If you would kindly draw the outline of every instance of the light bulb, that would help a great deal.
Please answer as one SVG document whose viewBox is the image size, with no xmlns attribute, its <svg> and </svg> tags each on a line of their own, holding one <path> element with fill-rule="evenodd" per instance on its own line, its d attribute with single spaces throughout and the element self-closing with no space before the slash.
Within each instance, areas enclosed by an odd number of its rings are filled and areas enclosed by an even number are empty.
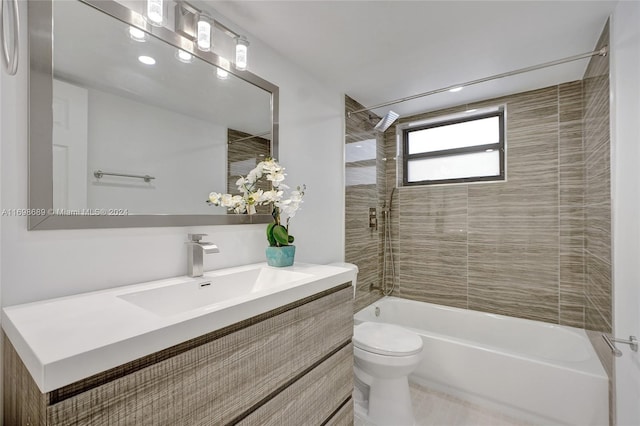
<svg viewBox="0 0 640 426">
<path fill-rule="evenodd" d="M 146 36 L 145 32 L 135 27 L 131 26 L 129 28 L 129 35 L 131 39 L 137 42 L 145 42 L 146 38 Z"/>
<path fill-rule="evenodd" d="M 197 27 L 197 45 L 200 50 L 205 51 L 210 51 L 212 46 L 212 41 L 213 37 L 212 30 L 213 28 L 212 23 L 212 19 L 206 15 L 200 14 L 198 18 Z"/>
<path fill-rule="evenodd" d="M 176 58 L 180 61 L 184 63 L 191 63 L 193 60 L 193 55 L 181 49 L 177 49 L 176 56 Z"/>
<path fill-rule="evenodd" d="M 165 9 L 165 5 L 163 0 L 146 0 L 146 10 L 145 17 L 148 22 L 153 25 L 157 26 L 161 26 L 165 24 L 166 16 Z"/>
<path fill-rule="evenodd" d="M 157 62 L 156 61 L 153 57 L 143 55 L 138 57 L 138 60 L 142 63 L 146 65 L 153 65 Z"/>
<path fill-rule="evenodd" d="M 216 75 L 218 79 L 225 80 L 229 77 L 229 73 L 225 70 L 221 68 L 217 68 Z"/>
<path fill-rule="evenodd" d="M 248 50 L 249 41 L 243 36 L 239 36 L 236 40 L 236 56 L 235 65 L 236 69 L 241 70 L 246 70 L 247 66 Z"/>
</svg>

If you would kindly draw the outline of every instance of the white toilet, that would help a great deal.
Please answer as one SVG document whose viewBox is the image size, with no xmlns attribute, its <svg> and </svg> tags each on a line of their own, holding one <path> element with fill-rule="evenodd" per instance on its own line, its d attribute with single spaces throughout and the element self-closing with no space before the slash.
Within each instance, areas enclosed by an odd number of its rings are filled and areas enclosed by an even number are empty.
<svg viewBox="0 0 640 426">
<path fill-rule="evenodd" d="M 372 322 L 363 322 L 355 327 L 353 336 L 355 383 L 354 396 L 356 413 L 366 419 L 367 423 L 383 426 L 410 426 L 415 424 L 407 376 L 417 367 L 422 357 L 423 343 L 419 335 L 399 326 L 389 324 Z"/>
<path fill-rule="evenodd" d="M 355 409 L 359 417 L 365 418 L 368 424 L 383 426 L 410 426 L 415 424 L 407 376 L 417 367 L 422 358 L 423 343 L 420 336 L 402 327 L 384 323 L 364 322 L 355 326 L 353 338 L 355 383 L 354 390 Z M 351 269 L 353 273 L 352 283 L 355 297 L 358 268 L 355 264 L 337 262 L 329 265 Z"/>
</svg>

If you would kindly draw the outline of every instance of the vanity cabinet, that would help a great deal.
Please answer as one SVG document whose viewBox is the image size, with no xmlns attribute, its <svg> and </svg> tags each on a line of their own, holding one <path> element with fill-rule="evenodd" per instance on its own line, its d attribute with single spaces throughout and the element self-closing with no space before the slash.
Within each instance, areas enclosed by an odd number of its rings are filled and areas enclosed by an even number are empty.
<svg viewBox="0 0 640 426">
<path fill-rule="evenodd" d="M 197 425 L 238 424 L 247 425 L 347 425 L 353 423 L 352 382 L 353 362 L 351 340 L 353 328 L 352 302 L 353 292 L 350 283 L 341 285 L 117 367 L 44 394 L 40 392 L 8 339 L 4 339 L 4 425 Z"/>
</svg>

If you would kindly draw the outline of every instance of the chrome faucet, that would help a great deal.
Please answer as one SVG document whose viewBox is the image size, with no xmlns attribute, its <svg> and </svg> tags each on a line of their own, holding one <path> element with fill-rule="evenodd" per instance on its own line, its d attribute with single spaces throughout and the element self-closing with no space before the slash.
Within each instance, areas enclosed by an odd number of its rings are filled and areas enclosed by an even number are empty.
<svg viewBox="0 0 640 426">
<path fill-rule="evenodd" d="M 193 234 L 189 233 L 188 236 L 189 241 L 187 242 L 188 246 L 188 275 L 191 277 L 199 277 L 203 276 L 203 260 L 204 254 L 219 253 L 219 249 L 214 243 L 203 241 L 200 240 L 208 234 Z"/>
</svg>

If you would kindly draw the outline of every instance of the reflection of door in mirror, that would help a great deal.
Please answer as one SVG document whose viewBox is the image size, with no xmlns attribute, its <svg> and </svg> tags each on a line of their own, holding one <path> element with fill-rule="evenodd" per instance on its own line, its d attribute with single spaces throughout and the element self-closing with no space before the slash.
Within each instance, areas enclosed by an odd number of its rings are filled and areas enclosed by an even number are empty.
<svg viewBox="0 0 640 426">
<path fill-rule="evenodd" d="M 82 209 L 87 207 L 87 134 L 88 94 L 86 89 L 57 80 L 53 80 L 53 167 L 56 172 L 53 177 L 53 208 L 58 209 Z"/>
</svg>

